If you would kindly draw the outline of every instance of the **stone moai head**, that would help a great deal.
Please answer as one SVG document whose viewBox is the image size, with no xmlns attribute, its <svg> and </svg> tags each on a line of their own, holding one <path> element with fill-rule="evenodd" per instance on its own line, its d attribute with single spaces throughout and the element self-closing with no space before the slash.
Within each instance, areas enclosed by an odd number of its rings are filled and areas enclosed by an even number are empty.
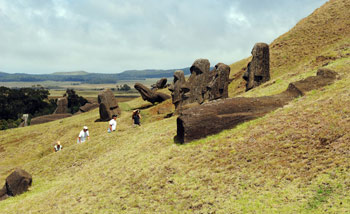
<svg viewBox="0 0 350 214">
<path fill-rule="evenodd" d="M 269 62 L 270 64 L 269 48 L 268 44 L 264 43 L 257 43 L 254 47 L 251 53 L 252 53 L 253 58 L 252 58 L 251 62 L 248 63 L 246 72 L 244 74 L 243 79 L 247 82 L 246 85 L 246 91 L 258 86 L 267 81 L 270 80 L 270 69 Z"/>
</svg>

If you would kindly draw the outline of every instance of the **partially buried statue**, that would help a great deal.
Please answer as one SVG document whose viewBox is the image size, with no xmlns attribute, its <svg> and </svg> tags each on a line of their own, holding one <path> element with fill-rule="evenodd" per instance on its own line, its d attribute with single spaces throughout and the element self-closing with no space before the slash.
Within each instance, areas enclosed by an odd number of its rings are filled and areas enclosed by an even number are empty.
<svg viewBox="0 0 350 214">
<path fill-rule="evenodd" d="M 115 97 L 113 93 L 110 89 L 107 89 L 99 93 L 98 98 L 99 107 L 100 119 L 102 121 L 107 121 L 111 120 L 113 115 L 118 115 L 118 117 L 121 113 L 121 110 Z"/>
<path fill-rule="evenodd" d="M 245 73 L 244 74 L 243 78 L 246 82 L 246 91 L 250 90 L 260 85 L 265 82 L 269 81 L 270 79 L 270 68 L 269 63 L 270 59 L 269 52 L 269 48 L 268 44 L 264 43 L 256 43 L 252 51 L 252 57 L 253 55 L 252 61 L 248 63 L 247 69 Z"/>
<path fill-rule="evenodd" d="M 228 89 L 229 81 L 230 67 L 222 63 L 218 63 L 212 71 L 210 71 L 210 62 L 206 59 L 197 59 L 190 68 L 191 74 L 188 80 L 186 81 L 183 71 L 176 71 L 174 74 L 174 78 L 173 82 L 169 88 L 172 93 L 172 101 L 175 106 L 176 111 L 180 111 L 187 106 L 197 105 L 205 102 L 228 97 Z"/>
<path fill-rule="evenodd" d="M 29 173 L 24 170 L 21 169 L 17 169 L 11 173 L 5 180 L 5 184 L 1 190 L 0 188 L 0 201 L 8 198 L 9 197 L 19 195 L 27 191 L 32 184 L 32 177 Z"/>
</svg>

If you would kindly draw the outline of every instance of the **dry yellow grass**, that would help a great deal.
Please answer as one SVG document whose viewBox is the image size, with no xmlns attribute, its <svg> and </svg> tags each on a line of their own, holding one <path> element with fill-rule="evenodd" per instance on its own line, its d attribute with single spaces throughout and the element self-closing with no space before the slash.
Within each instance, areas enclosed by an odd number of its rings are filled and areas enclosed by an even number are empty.
<svg viewBox="0 0 350 214">
<path fill-rule="evenodd" d="M 319 52 L 331 55 L 341 54 L 326 66 L 340 73 L 340 78 L 332 85 L 313 91 L 283 107 L 259 119 L 245 123 L 233 129 L 184 145 L 175 144 L 173 138 L 176 133 L 176 118 L 161 119 L 162 115 L 157 114 L 158 109 L 169 105 L 169 101 L 142 110 L 142 127 L 132 128 L 131 109 L 149 105 L 140 98 L 121 104 L 124 113 L 118 120 L 117 133 L 107 134 L 107 124 L 94 122 L 98 117 L 98 110 L 93 111 L 69 118 L 45 124 L 0 132 L 0 181 L 3 181 L 13 168 L 21 167 L 33 174 L 34 182 L 30 191 L 22 195 L 0 202 L 0 213 L 347 213 L 350 209 L 350 143 L 350 79 L 349 36 L 342 35 L 342 41 L 336 41 L 328 48 L 323 49 Z M 273 94 L 285 89 L 289 82 L 314 74 L 318 65 L 313 65 L 312 56 L 307 63 L 303 61 L 295 68 L 281 65 L 275 69 L 272 81 L 241 96 L 256 96 Z M 90 127 L 91 141 L 81 145 L 76 145 L 76 137 L 84 124 Z M 338 0 L 328 3 L 313 14 L 337 6 L 336 11 L 346 8 L 347 1 Z M 59 153 L 52 153 L 52 143 L 59 139 L 65 148 Z M 239 71 L 246 62 L 242 61 L 238 64 L 232 65 L 233 70 Z M 300 68 L 305 65 L 311 67 L 302 73 Z M 289 53 L 285 53 L 287 57 L 297 57 Z M 231 88 L 233 93 L 237 93 L 236 88 Z"/>
</svg>

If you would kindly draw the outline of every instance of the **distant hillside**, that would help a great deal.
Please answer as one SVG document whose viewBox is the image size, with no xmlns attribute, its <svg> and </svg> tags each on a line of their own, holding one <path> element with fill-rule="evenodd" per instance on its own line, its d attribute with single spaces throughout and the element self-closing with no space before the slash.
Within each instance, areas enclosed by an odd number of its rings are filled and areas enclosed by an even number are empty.
<svg viewBox="0 0 350 214">
<path fill-rule="evenodd" d="M 163 78 L 161 77 L 172 78 L 173 74 L 176 70 L 183 70 L 186 75 L 190 74 L 189 68 L 184 68 L 182 69 L 156 70 L 157 69 L 137 70 L 133 70 L 125 71 L 121 73 L 114 74 L 96 73 L 89 73 L 85 71 L 63 72 L 57 72 L 50 74 L 41 74 L 43 75 L 36 74 L 32 74 L 18 73 L 12 74 L 1 72 L 0 75 L 0 82 L 29 82 L 52 81 L 63 81 L 88 83 L 93 84 L 97 84 L 116 83 L 122 80 L 141 80 L 149 78 Z"/>
<path fill-rule="evenodd" d="M 73 76 L 80 75 L 85 75 L 89 74 L 88 72 L 84 71 L 72 71 L 70 72 L 56 72 L 51 74 L 54 75 L 65 75 L 69 76 L 69 75 Z"/>
</svg>

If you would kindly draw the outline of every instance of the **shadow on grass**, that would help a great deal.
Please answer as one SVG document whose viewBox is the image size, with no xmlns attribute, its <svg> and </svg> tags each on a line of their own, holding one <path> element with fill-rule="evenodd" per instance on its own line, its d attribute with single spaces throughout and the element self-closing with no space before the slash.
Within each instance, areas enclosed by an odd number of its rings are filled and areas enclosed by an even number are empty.
<svg viewBox="0 0 350 214">
<path fill-rule="evenodd" d="M 180 137 L 177 136 L 179 135 L 176 135 L 176 137 L 175 135 L 173 139 L 175 144 L 180 145 L 184 145 L 183 139 L 182 141 Z"/>
</svg>

